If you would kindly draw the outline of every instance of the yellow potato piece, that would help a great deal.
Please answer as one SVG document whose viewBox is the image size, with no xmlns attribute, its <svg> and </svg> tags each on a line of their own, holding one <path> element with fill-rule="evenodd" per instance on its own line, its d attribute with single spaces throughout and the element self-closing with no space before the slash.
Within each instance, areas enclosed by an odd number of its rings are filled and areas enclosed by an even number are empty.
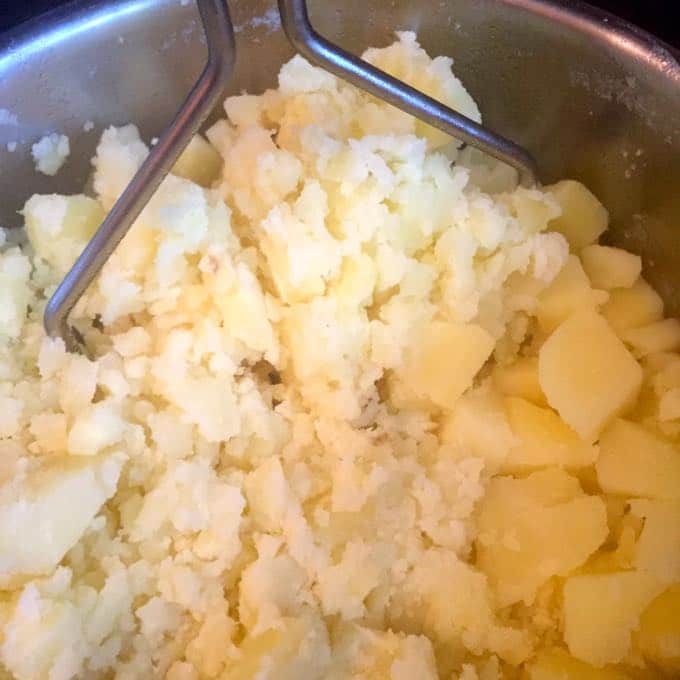
<svg viewBox="0 0 680 680">
<path fill-rule="evenodd" d="M 680 501 L 664 501 L 641 499 L 635 499 L 629 502 L 631 512 L 634 516 L 644 520 L 643 527 L 635 548 L 634 564 L 636 568 L 654 573 L 662 582 L 669 583 L 680 580 Z"/>
<path fill-rule="evenodd" d="M 600 455 L 596 464 L 598 483 L 605 492 L 623 495 L 664 499 L 680 499 L 680 454 L 673 445 L 659 438 L 640 425 L 623 419 L 618 419 L 604 431 L 600 440 Z"/>
<path fill-rule="evenodd" d="M 218 151 L 201 135 L 197 134 L 191 140 L 178 159 L 171 172 L 176 175 L 192 181 L 203 187 L 210 187 L 219 176 L 222 168 L 223 161 Z"/>
<path fill-rule="evenodd" d="M 477 564 L 487 576 L 496 593 L 500 607 L 521 601 L 531 605 L 539 587 L 552 576 L 565 575 L 585 562 L 607 537 L 606 509 L 603 501 L 597 497 L 585 495 L 574 477 L 556 468 L 551 468 L 530 474 L 527 478 L 495 477 L 490 483 L 485 496 L 480 503 L 478 519 Z"/>
<path fill-rule="evenodd" d="M 0 583 L 8 577 L 24 574 L 48 574 L 78 541 L 103 504 L 115 492 L 122 461 L 115 456 L 74 459 L 67 456 L 55 456 L 23 478 L 19 477 L 0 488 Z"/>
<path fill-rule="evenodd" d="M 571 255 L 560 272 L 548 287 L 539 295 L 536 314 L 540 329 L 547 333 L 551 332 L 556 328 L 573 313 L 588 307 L 594 308 L 603 303 L 607 300 L 607 293 L 593 289 L 578 257 Z"/>
<path fill-rule="evenodd" d="M 503 467 L 503 471 L 520 471 L 552 465 L 569 468 L 577 468 L 589 466 L 595 462 L 598 452 L 597 447 L 585 442 L 550 409 L 539 407 L 521 398 L 511 397 L 504 400 L 509 423 L 518 443 L 511 448 Z"/>
<path fill-rule="evenodd" d="M 640 278 L 631 288 L 619 288 L 610 292 L 609 300 L 600 308 L 602 315 L 619 335 L 628 329 L 648 325 L 663 318 L 663 300 L 644 279 Z"/>
<path fill-rule="evenodd" d="M 635 356 L 643 357 L 653 353 L 674 351 L 680 347 L 680 320 L 670 318 L 647 325 L 627 330 L 621 335 L 624 341 L 631 349 Z"/>
<path fill-rule="evenodd" d="M 493 350 L 495 343 L 491 335 L 481 327 L 473 324 L 460 324 L 435 321 L 428 324 L 419 335 L 416 342 L 410 349 L 405 367 L 399 377 L 416 396 L 427 398 L 441 408 L 451 408 L 466 389 L 471 386 L 475 376 L 487 360 Z"/>
<path fill-rule="evenodd" d="M 594 244 L 584 248 L 580 254 L 581 262 L 594 288 L 606 290 L 618 288 L 630 288 L 640 276 L 641 270 L 641 257 L 622 249 Z"/>
<path fill-rule="evenodd" d="M 640 615 L 651 601 L 659 594 L 663 587 L 655 577 L 647 572 L 637 571 L 621 571 L 605 574 L 588 574 L 572 576 L 565 581 L 563 594 L 564 638 L 570 652 L 574 657 L 596 666 L 623 661 L 631 649 L 631 633 L 638 627 Z"/>
<path fill-rule="evenodd" d="M 28 237 L 37 255 L 61 272 L 66 272 L 105 218 L 105 212 L 99 202 L 84 195 L 65 196 L 53 195 L 34 195 L 27 202 L 23 211 Z"/>
<path fill-rule="evenodd" d="M 563 420 L 588 442 L 594 441 L 600 432 L 613 418 L 624 413 L 634 404 L 642 384 L 642 369 L 601 315 L 589 310 L 576 312 L 568 319 L 545 341 L 539 353 L 539 380 L 550 406 L 557 410 Z"/>
<path fill-rule="evenodd" d="M 665 591 L 652 601 L 641 615 L 637 643 L 644 656 L 657 664 L 669 674 L 680 673 L 680 584 L 676 584 Z"/>
<path fill-rule="evenodd" d="M 546 406 L 547 402 L 541 388 L 538 375 L 538 357 L 520 357 L 508 365 L 498 365 L 494 367 L 492 375 L 495 386 L 504 395 L 520 397 L 539 406 Z"/>
<path fill-rule="evenodd" d="M 608 224 L 608 212 L 593 193 L 581 183 L 573 180 L 564 180 L 546 188 L 557 201 L 562 209 L 562 215 L 549 223 L 548 229 L 562 233 L 567 239 L 572 249 L 576 251 L 596 241 L 606 229 Z"/>
<path fill-rule="evenodd" d="M 542 651 L 527 665 L 527 680 L 629 680 L 631 676 L 617 669 L 609 667 L 599 668 L 592 666 L 569 655 L 565 650 L 555 648 Z"/>
</svg>

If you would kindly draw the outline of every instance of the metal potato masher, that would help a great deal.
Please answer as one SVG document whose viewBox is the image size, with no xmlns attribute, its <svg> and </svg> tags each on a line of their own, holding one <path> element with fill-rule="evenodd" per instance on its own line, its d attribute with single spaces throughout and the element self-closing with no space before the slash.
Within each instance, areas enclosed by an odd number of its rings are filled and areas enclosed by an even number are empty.
<svg viewBox="0 0 680 680">
<path fill-rule="evenodd" d="M 235 60 L 235 46 L 232 26 L 226 0 L 196 0 L 204 29 L 208 50 L 208 60 L 200 76 L 170 125 L 163 133 L 90 241 L 49 300 L 44 313 L 44 326 L 50 336 L 63 338 L 69 351 L 84 350 L 80 334 L 67 322 L 70 312 L 95 278 L 186 147 L 226 90 Z M 521 147 L 351 54 L 318 34 L 310 23 L 305 0 L 277 0 L 284 31 L 295 49 L 310 61 L 339 77 L 467 144 L 476 148 L 515 168 L 523 185 L 535 184 L 537 176 L 535 162 L 530 154 Z"/>
</svg>

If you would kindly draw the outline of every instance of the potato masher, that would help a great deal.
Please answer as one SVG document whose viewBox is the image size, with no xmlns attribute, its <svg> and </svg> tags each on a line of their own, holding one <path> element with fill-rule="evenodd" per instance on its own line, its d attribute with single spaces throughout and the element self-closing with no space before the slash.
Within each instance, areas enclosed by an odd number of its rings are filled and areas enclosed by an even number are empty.
<svg viewBox="0 0 680 680">
<path fill-rule="evenodd" d="M 199 78 L 171 123 L 163 133 L 94 235 L 48 301 L 44 314 L 44 326 L 49 336 L 62 338 L 70 351 L 84 350 L 81 335 L 67 323 L 70 312 L 97 275 L 158 187 L 226 90 L 235 60 L 233 28 L 225 0 L 196 0 L 204 29 L 208 50 L 207 62 Z M 531 155 L 521 147 L 351 54 L 319 35 L 310 23 L 305 0 L 277 0 L 283 28 L 288 38 L 297 51 L 309 60 L 341 78 L 425 122 L 515 168 L 523 185 L 530 185 L 536 182 L 537 175 L 535 163 Z"/>
</svg>

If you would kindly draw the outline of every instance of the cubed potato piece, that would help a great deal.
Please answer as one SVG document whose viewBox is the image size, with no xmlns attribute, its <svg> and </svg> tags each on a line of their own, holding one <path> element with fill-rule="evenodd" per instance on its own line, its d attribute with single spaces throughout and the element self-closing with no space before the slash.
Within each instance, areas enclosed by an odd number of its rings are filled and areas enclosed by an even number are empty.
<svg viewBox="0 0 680 680">
<path fill-rule="evenodd" d="M 600 455 L 596 464 L 598 483 L 605 492 L 628 496 L 664 499 L 680 499 L 680 454 L 673 445 L 661 439 L 640 425 L 623 419 L 618 419 L 602 433 L 600 441 Z"/>
<path fill-rule="evenodd" d="M 580 255 L 581 261 L 593 287 L 598 289 L 609 290 L 619 288 L 630 288 L 639 278 L 641 271 L 641 257 L 622 249 L 618 248 L 593 244 L 582 249 Z"/>
<path fill-rule="evenodd" d="M 490 482 L 486 494 L 480 503 L 478 517 L 477 564 L 487 576 L 496 593 L 499 605 L 504 606 L 521 601 L 531 605 L 539 587 L 552 576 L 565 575 L 585 562 L 606 538 L 608 532 L 605 505 L 600 498 L 584 494 L 575 478 L 555 467 L 533 473 L 524 479 L 497 477 Z"/>
<path fill-rule="evenodd" d="M 501 396 L 485 385 L 481 388 L 468 391 L 456 403 L 452 411 L 443 417 L 439 435 L 442 443 L 455 446 L 464 455 L 484 459 L 489 470 L 497 471 L 516 442 L 508 421 Z"/>
<path fill-rule="evenodd" d="M 92 405 L 77 415 L 69 432 L 67 444 L 68 452 L 73 455 L 90 456 L 96 455 L 108 447 L 119 442 L 123 437 L 125 430 L 125 424 L 114 402 L 106 400 Z"/>
<path fill-rule="evenodd" d="M 0 487 L 0 582 L 5 578 L 21 574 L 47 574 L 56 566 L 70 548 L 75 545 L 105 501 L 114 494 L 122 464 L 122 458 L 117 456 L 76 459 L 58 455 L 31 471 L 24 477 L 19 477 Z"/>
<path fill-rule="evenodd" d="M 642 369 L 602 316 L 590 310 L 584 310 L 576 313 L 564 322 L 545 342 L 539 351 L 539 381 L 549 403 L 559 413 L 563 420 L 588 442 L 594 441 L 603 428 L 614 418 L 626 412 L 634 403 L 639 393 L 642 381 Z"/>
<path fill-rule="evenodd" d="M 83 195 L 66 196 L 56 195 L 34 195 L 28 200 L 23 210 L 28 237 L 37 255 L 54 267 L 61 273 L 65 273 L 72 265 L 84 247 L 103 221 L 105 216 L 104 210 L 98 201 Z"/>
<path fill-rule="evenodd" d="M 672 388 L 667 391 L 659 398 L 658 409 L 658 417 L 661 422 L 666 422 L 680 418 L 680 388 Z"/>
<path fill-rule="evenodd" d="M 571 654 L 575 657 L 596 666 L 621 662 L 631 650 L 631 633 L 638 628 L 640 616 L 649 604 L 664 588 L 653 575 L 643 571 L 621 571 L 607 574 L 587 574 L 571 576 L 565 581 L 563 596 L 564 638 Z"/>
<path fill-rule="evenodd" d="M 475 376 L 490 356 L 495 344 L 493 337 L 481 327 L 473 324 L 461 324 L 436 321 L 430 323 L 419 333 L 416 341 L 409 351 L 405 366 L 398 376 L 417 397 L 425 397 L 441 408 L 451 409 L 458 398 L 471 386 Z"/>
<path fill-rule="evenodd" d="M 538 374 L 538 357 L 520 357 L 510 364 L 495 366 L 492 375 L 495 386 L 504 395 L 519 397 L 527 400 L 539 406 L 546 406 L 547 402 L 540 385 Z"/>
<path fill-rule="evenodd" d="M 557 201 L 562 210 L 561 216 L 551 221 L 547 229 L 562 233 L 567 239 L 573 251 L 577 251 L 588 245 L 596 242 L 599 237 L 607 228 L 609 217 L 606 209 L 592 192 L 578 181 L 570 180 L 564 180 L 546 188 Z"/>
<path fill-rule="evenodd" d="M 630 348 L 635 356 L 641 357 L 660 352 L 670 352 L 676 350 L 680 347 L 680 320 L 670 318 L 647 325 L 630 329 L 623 332 L 621 337 Z"/>
<path fill-rule="evenodd" d="M 598 668 L 572 657 L 563 649 L 555 648 L 542 651 L 527 665 L 527 680 L 630 680 L 630 676 L 615 668 L 611 667 Z"/>
<path fill-rule="evenodd" d="M 644 521 L 643 527 L 635 547 L 634 563 L 637 569 L 651 572 L 661 581 L 665 583 L 672 583 L 680 580 L 680 501 L 664 501 L 641 499 L 635 499 L 630 502 L 631 513 Z"/>
<path fill-rule="evenodd" d="M 521 398 L 511 397 L 504 400 L 509 423 L 517 442 L 510 450 L 503 466 L 504 471 L 512 472 L 523 471 L 552 465 L 568 468 L 579 468 L 591 465 L 596 461 L 598 451 L 597 447 L 584 441 L 551 409 L 539 407 Z"/>
<path fill-rule="evenodd" d="M 646 658 L 657 664 L 672 677 L 678 677 L 673 674 L 680 674 L 680 584 L 676 584 L 666 590 L 653 600 L 641 615 L 639 631 L 637 637 L 637 645 Z"/>
<path fill-rule="evenodd" d="M 648 325 L 663 318 L 663 300 L 643 278 L 639 278 L 631 288 L 621 288 L 611 291 L 609 298 L 601 309 L 601 313 L 619 336 L 627 329 Z"/>
<path fill-rule="evenodd" d="M 544 332 L 549 333 L 554 330 L 573 313 L 584 308 L 594 308 L 607 301 L 607 293 L 603 291 L 597 291 L 593 289 L 579 259 L 574 255 L 570 255 L 563 268 L 548 287 L 539 295 L 536 315 L 539 326 Z"/>
<path fill-rule="evenodd" d="M 210 187 L 220 174 L 223 162 L 222 158 L 216 149 L 201 135 L 197 134 L 191 140 L 180 156 L 171 172 L 180 177 L 190 180 L 203 187 Z"/>
</svg>

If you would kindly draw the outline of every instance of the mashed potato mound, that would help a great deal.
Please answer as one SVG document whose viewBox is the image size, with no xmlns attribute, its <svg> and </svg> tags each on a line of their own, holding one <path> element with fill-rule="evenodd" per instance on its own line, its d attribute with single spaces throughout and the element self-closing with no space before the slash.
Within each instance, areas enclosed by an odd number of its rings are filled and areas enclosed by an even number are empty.
<svg viewBox="0 0 680 680">
<path fill-rule="evenodd" d="M 571 242 L 598 238 L 604 207 L 578 182 L 543 190 L 519 188 L 509 171 L 297 57 L 281 68 L 278 90 L 226 99 L 226 117 L 193 142 L 75 310 L 74 318 L 92 357 L 67 353 L 61 340 L 46 338 L 41 323 L 45 300 L 149 151 L 133 126 L 105 130 L 94 158 L 94 196 L 33 196 L 23 210 L 31 245 L 0 248 L 0 675 L 24 680 L 86 678 L 202 680 L 390 678 L 394 680 L 601 679 L 670 676 L 680 668 L 680 635 L 675 611 L 680 557 L 670 544 L 680 529 L 676 443 L 680 428 L 673 395 L 680 390 L 680 360 L 674 328 L 654 331 L 663 314 L 634 257 L 590 249 L 585 273 Z M 408 32 L 392 46 L 367 51 L 365 58 L 479 121 L 479 111 L 442 56 L 432 61 Z M 597 356 L 616 356 L 618 369 L 603 377 L 582 358 L 592 347 Z M 575 415 L 582 395 L 593 393 L 592 413 Z M 637 472 L 627 476 L 610 456 L 625 455 Z M 586 366 L 575 379 L 569 366 Z M 640 459 L 648 450 L 656 468 Z M 591 280 L 615 287 L 600 291 Z"/>
</svg>

